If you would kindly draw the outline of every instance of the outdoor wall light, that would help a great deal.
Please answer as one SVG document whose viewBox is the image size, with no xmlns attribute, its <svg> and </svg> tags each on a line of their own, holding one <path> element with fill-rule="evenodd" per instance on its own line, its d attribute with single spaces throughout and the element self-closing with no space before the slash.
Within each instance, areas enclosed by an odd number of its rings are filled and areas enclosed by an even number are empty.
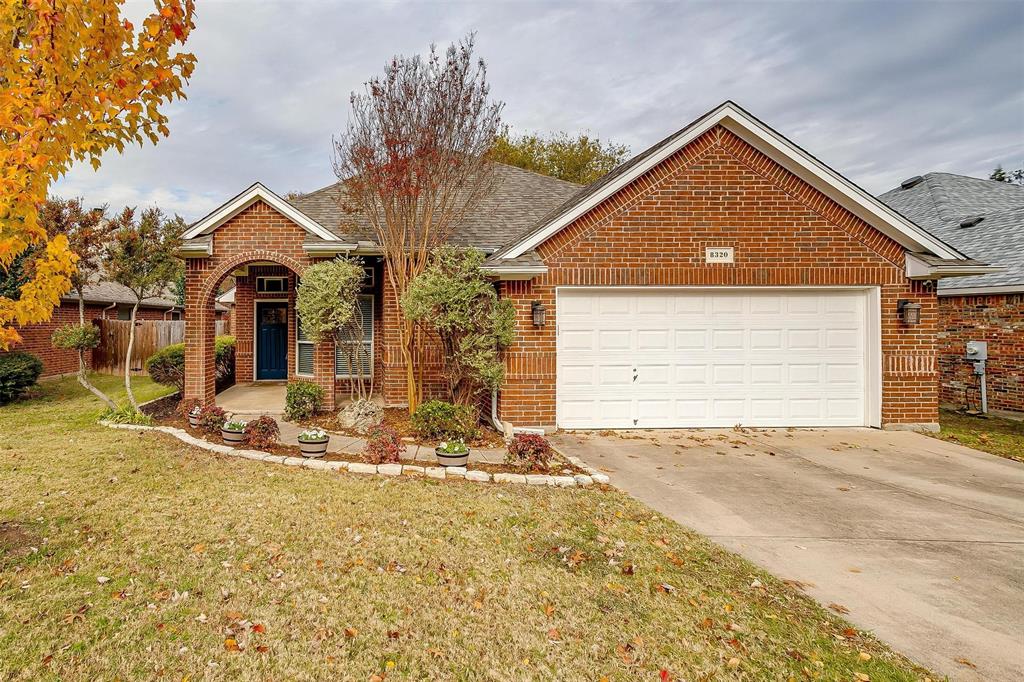
<svg viewBox="0 0 1024 682">
<path fill-rule="evenodd" d="M 540 301 L 533 301 L 531 304 L 531 308 L 533 325 L 537 327 L 544 327 L 546 322 L 546 308 Z"/>
<path fill-rule="evenodd" d="M 921 319 L 921 305 L 905 299 L 898 300 L 898 312 L 903 323 L 908 326 L 914 326 L 919 324 Z"/>
</svg>

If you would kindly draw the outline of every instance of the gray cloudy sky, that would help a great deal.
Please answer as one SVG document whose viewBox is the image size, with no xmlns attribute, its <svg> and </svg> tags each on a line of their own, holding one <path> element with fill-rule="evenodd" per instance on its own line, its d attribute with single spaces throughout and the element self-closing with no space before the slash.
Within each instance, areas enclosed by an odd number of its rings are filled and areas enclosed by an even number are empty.
<svg viewBox="0 0 1024 682">
<path fill-rule="evenodd" d="M 635 154 L 726 99 L 734 100 L 833 167 L 875 194 L 909 176 L 933 170 L 985 176 L 995 165 L 1024 166 L 1024 2 L 688 2 L 666 3 L 600 2 L 415 2 L 350 3 L 304 0 L 281 2 L 199 0 L 197 27 L 188 46 L 199 59 L 186 99 L 169 107 L 171 136 L 158 144 L 105 155 L 100 171 L 78 166 L 53 189 L 62 196 L 83 196 L 90 205 L 156 205 L 195 220 L 258 179 L 275 191 L 312 190 L 332 182 L 331 137 L 346 126 L 349 93 L 380 69 L 390 55 L 424 52 L 432 41 L 442 46 L 476 30 L 478 51 L 488 62 L 493 95 L 506 103 L 505 120 L 517 130 L 584 131 L 630 145 Z M 129 17 L 141 16 L 149 3 L 127 7 Z"/>
</svg>

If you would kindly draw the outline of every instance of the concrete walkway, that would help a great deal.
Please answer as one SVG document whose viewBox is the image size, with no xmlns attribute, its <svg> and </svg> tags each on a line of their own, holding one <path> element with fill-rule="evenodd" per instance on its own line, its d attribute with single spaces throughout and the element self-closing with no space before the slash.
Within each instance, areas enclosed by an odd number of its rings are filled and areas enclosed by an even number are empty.
<svg viewBox="0 0 1024 682">
<path fill-rule="evenodd" d="M 609 436 L 590 434 L 560 434 L 552 437 L 559 449 L 611 474 L 616 485 L 657 510 L 759 564 L 781 578 L 799 580 L 822 605 L 839 604 L 850 610 L 844 617 L 875 634 L 912 659 L 955 680 L 1024 680 L 1024 465 L 914 433 L 851 429 L 820 431 L 648 431 Z"/>
<path fill-rule="evenodd" d="M 229 413 L 241 416 L 239 417 L 269 415 L 274 416 L 283 414 L 284 410 L 287 387 L 286 382 L 254 382 L 235 384 L 216 395 L 215 403 Z"/>
</svg>

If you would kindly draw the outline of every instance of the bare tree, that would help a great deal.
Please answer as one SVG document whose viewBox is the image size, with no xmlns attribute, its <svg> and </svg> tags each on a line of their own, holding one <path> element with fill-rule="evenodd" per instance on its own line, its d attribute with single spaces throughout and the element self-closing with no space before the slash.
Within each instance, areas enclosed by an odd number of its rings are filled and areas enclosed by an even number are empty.
<svg viewBox="0 0 1024 682">
<path fill-rule="evenodd" d="M 350 120 L 346 132 L 334 142 L 334 170 L 345 186 L 342 200 L 347 208 L 361 212 L 372 225 L 384 255 L 388 285 L 400 301 L 412 279 L 426 268 L 431 252 L 449 239 L 463 217 L 493 190 L 494 178 L 487 156 L 499 133 L 502 103 L 490 100 L 484 60 L 473 57 L 474 35 L 470 35 L 440 55 L 432 44 L 428 58 L 395 56 L 386 66 L 384 74 L 367 82 L 362 93 L 352 92 Z M 419 328 L 404 316 L 398 326 L 410 413 L 422 398 L 422 383 L 416 369 Z"/>
</svg>

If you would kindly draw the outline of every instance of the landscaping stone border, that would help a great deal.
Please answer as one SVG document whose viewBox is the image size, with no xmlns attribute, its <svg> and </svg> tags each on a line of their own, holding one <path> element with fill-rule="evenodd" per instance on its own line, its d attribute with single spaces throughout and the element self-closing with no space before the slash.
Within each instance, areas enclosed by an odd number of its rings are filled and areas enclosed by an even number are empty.
<svg viewBox="0 0 1024 682">
<path fill-rule="evenodd" d="M 235 448 L 210 442 L 192 435 L 183 429 L 169 426 L 153 426 L 116 423 L 100 419 L 100 425 L 116 429 L 167 433 L 190 445 L 221 454 L 259 461 L 269 462 L 323 471 L 347 471 L 351 473 L 387 476 L 423 476 L 434 479 L 457 479 L 485 483 L 503 483 L 561 487 L 586 487 L 595 484 L 609 484 L 609 477 L 586 464 L 577 457 L 564 457 L 577 468 L 589 472 L 586 474 L 562 475 L 499 473 L 493 474 L 478 470 L 469 470 L 465 467 L 434 467 L 417 465 L 387 464 L 376 465 L 358 462 L 338 461 L 328 461 L 312 458 L 288 457 L 257 450 Z"/>
</svg>

